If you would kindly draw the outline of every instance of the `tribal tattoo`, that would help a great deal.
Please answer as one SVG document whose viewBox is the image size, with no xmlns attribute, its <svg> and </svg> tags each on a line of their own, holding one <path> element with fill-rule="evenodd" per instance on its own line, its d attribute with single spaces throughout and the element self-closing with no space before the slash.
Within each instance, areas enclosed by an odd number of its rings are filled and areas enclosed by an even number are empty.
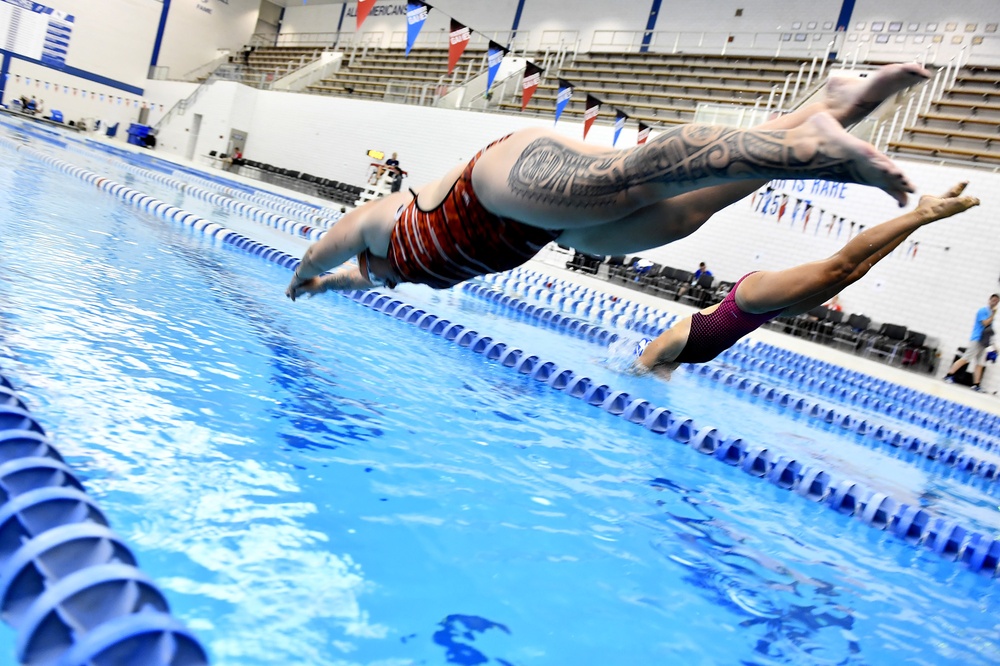
<svg viewBox="0 0 1000 666">
<path fill-rule="evenodd" d="M 807 160 L 798 159 L 785 131 L 747 131 L 708 125 L 691 124 L 662 133 L 646 144 L 627 151 L 592 155 L 582 154 L 550 138 L 536 139 L 525 148 L 508 174 L 508 185 L 514 196 L 556 206 L 586 208 L 616 204 L 628 188 L 651 184 L 689 183 L 706 179 L 767 179 L 807 174 L 811 177 L 843 182 L 856 182 L 859 178 L 851 159 L 829 156 L 819 149 Z"/>
</svg>

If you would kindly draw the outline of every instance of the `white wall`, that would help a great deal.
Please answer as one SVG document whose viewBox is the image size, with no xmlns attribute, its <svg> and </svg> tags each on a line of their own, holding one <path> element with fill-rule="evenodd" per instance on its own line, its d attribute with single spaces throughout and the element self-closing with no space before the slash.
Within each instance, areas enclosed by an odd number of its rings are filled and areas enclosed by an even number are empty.
<svg viewBox="0 0 1000 666">
<path fill-rule="evenodd" d="M 187 0 L 183 2 L 171 2 L 157 65 L 169 67 L 171 77 L 178 78 L 215 58 L 219 49 L 228 49 L 235 51 L 248 42 L 256 26 L 260 0 Z"/>
<path fill-rule="evenodd" d="M 1000 3 L 995 0 L 955 0 L 946 4 L 931 0 L 921 0 L 911 3 L 887 3 L 881 0 L 858 0 L 850 26 L 837 48 L 852 55 L 859 47 L 862 60 L 882 61 L 917 58 L 930 46 L 931 61 L 944 64 L 964 46 L 969 47 L 973 63 L 1000 64 L 1000 35 L 986 31 L 989 24 L 1000 22 Z M 654 50 L 672 50 L 676 43 L 670 33 L 681 33 L 681 50 L 697 51 L 701 40 L 717 51 L 728 34 L 734 39 L 726 48 L 728 53 L 769 53 L 776 34 L 786 32 L 807 36 L 814 46 L 812 55 L 824 52 L 840 12 L 843 0 L 787 0 L 779 4 L 730 0 L 695 2 L 688 0 L 664 0 L 654 28 L 661 36 L 654 40 Z M 560 31 L 566 40 L 578 39 L 581 50 L 590 50 L 594 31 L 612 30 L 639 33 L 645 30 L 652 1 L 609 3 L 603 0 L 581 0 L 568 5 L 539 0 L 526 0 L 519 28 L 530 33 L 527 50 L 541 50 L 541 43 L 557 43 Z M 513 22 L 517 1 L 466 2 L 451 1 L 435 3 L 417 44 L 433 42 L 448 27 L 447 15 L 483 32 L 508 31 Z M 281 33 L 336 33 L 342 5 L 298 6 L 287 7 Z M 382 45 L 405 45 L 405 2 L 401 0 L 381 0 L 363 26 L 362 33 L 380 33 Z M 904 21 L 903 34 L 894 34 L 885 44 L 878 44 L 870 29 L 872 21 L 897 21 Z M 355 32 L 354 3 L 349 3 L 342 29 L 345 34 Z M 783 43 L 784 51 L 804 45 L 795 41 Z M 630 41 L 623 35 L 613 43 L 626 47 Z M 958 24 L 956 32 L 945 32 L 949 21 Z M 907 26 L 917 23 L 922 27 L 917 31 L 906 31 Z M 926 32 L 927 24 L 938 23 L 937 31 Z M 976 29 L 966 34 L 965 27 L 974 22 Z M 957 37 L 963 38 L 960 44 L 951 43 Z M 742 9 L 742 16 L 735 16 L 737 9 Z M 977 36 L 983 43 L 972 44 Z M 716 36 L 702 38 L 701 33 Z"/>
</svg>

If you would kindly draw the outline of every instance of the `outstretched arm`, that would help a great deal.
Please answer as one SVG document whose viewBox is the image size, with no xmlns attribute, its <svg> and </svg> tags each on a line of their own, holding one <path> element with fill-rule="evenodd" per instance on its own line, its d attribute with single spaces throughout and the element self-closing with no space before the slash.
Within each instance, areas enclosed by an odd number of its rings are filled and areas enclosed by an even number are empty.
<svg viewBox="0 0 1000 666">
<path fill-rule="evenodd" d="M 286 291 L 286 295 L 293 300 L 303 294 L 313 295 L 331 290 L 360 288 L 372 286 L 371 282 L 354 267 L 347 267 L 331 275 L 321 274 L 342 264 L 351 258 L 370 248 L 375 253 L 385 254 L 394 222 L 392 212 L 396 203 L 391 196 L 367 204 L 348 213 L 337 221 L 321 238 L 307 249 Z"/>
</svg>

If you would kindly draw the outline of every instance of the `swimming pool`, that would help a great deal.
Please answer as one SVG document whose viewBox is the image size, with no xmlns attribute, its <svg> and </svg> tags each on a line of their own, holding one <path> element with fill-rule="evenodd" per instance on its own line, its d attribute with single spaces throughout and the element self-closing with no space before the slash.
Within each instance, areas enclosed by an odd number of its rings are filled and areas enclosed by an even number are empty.
<svg viewBox="0 0 1000 666">
<path fill-rule="evenodd" d="M 0 370 L 11 379 L 170 602 L 172 612 L 198 634 L 216 664 L 585 663 L 994 663 L 998 660 L 995 580 L 732 467 L 445 339 L 350 299 L 332 296 L 291 304 L 282 297 L 289 269 L 130 207 L 21 153 L 3 149 Z M 409 304 L 718 429 L 863 476 L 865 484 L 991 535 L 997 531 L 995 484 L 981 476 L 929 464 L 898 448 L 873 448 L 869 439 L 695 371 L 681 373 L 671 384 L 619 374 L 605 364 L 603 347 L 462 289 L 439 293 L 408 286 L 395 295 Z M 135 176 L 134 186 L 208 218 L 253 229 L 229 212 Z M 896 419 L 894 426 L 936 444 L 937 432 Z M 308 241 L 288 235 L 282 249 L 297 255 Z M 14 634 L 5 628 L 0 651 L 13 652 Z"/>
</svg>

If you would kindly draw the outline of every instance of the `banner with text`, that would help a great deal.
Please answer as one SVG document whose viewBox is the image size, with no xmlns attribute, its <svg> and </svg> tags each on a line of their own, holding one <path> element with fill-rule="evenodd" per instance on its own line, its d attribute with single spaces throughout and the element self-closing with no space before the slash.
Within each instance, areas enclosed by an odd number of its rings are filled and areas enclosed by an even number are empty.
<svg viewBox="0 0 1000 666">
<path fill-rule="evenodd" d="M 613 147 L 615 146 L 622 130 L 628 118 L 628 115 L 620 110 L 616 109 L 616 118 L 614 128 L 613 143 Z"/>
<path fill-rule="evenodd" d="M 555 119 L 557 123 L 559 118 L 572 96 L 574 88 L 570 83 L 560 78 L 558 81 L 558 89 L 556 102 Z"/>
<path fill-rule="evenodd" d="M 409 55 L 410 51 L 426 20 L 431 7 L 426 3 L 419 0 L 409 0 L 407 7 L 407 36 L 406 55 Z"/>
<path fill-rule="evenodd" d="M 506 48 L 491 40 L 488 46 L 488 52 L 487 56 L 488 62 L 488 77 L 486 90 L 490 90 L 497 74 L 501 63 L 507 52 Z"/>
<path fill-rule="evenodd" d="M 466 26 L 451 18 L 450 23 L 449 52 L 448 67 L 448 74 L 452 73 L 458 61 L 469 43 L 472 31 Z"/>
<path fill-rule="evenodd" d="M 587 135 L 599 112 L 601 101 L 591 94 L 587 94 L 584 116 L 583 137 L 586 140 Z"/>
<path fill-rule="evenodd" d="M 526 64 L 522 87 L 522 104 L 521 109 L 524 111 L 540 82 L 540 74 L 544 70 L 530 61 Z"/>
<path fill-rule="evenodd" d="M 650 131 L 650 127 L 642 122 L 640 121 L 638 124 L 637 145 L 641 145 L 647 142 Z"/>
</svg>

